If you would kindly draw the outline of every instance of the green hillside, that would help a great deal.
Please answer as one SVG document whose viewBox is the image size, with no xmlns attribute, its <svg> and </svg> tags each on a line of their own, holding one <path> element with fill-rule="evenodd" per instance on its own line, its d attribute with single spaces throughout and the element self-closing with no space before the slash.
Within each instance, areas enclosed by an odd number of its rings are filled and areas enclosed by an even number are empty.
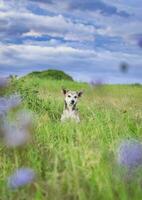
<svg viewBox="0 0 142 200">
<path fill-rule="evenodd" d="M 37 77 L 43 79 L 43 78 L 46 79 L 63 80 L 66 80 L 73 81 L 73 78 L 64 72 L 59 70 L 55 70 L 49 69 L 50 70 L 40 71 L 36 71 L 32 72 L 27 75 L 29 77 Z"/>
</svg>

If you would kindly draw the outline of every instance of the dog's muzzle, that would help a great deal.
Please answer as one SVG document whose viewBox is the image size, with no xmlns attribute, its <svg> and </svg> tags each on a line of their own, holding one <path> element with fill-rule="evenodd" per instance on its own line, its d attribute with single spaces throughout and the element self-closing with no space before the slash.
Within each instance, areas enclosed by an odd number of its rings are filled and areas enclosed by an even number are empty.
<svg viewBox="0 0 142 200">
<path fill-rule="evenodd" d="M 75 102 L 73 99 L 71 102 L 72 106 Z"/>
</svg>

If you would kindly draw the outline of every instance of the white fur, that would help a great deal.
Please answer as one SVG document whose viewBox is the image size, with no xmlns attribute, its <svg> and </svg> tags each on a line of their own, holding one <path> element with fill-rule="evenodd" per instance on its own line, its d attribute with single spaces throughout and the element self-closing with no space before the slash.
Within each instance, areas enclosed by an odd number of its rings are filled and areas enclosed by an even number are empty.
<svg viewBox="0 0 142 200">
<path fill-rule="evenodd" d="M 64 110 L 62 115 L 61 118 L 62 123 L 63 122 L 69 119 L 74 119 L 77 123 L 81 121 L 80 120 L 78 113 L 74 110 Z"/>
</svg>

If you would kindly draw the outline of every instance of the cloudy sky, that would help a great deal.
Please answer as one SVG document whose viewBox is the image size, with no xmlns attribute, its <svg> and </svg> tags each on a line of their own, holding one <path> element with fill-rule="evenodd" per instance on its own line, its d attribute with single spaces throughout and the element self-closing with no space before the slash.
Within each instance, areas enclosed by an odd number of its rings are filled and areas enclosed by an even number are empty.
<svg viewBox="0 0 142 200">
<path fill-rule="evenodd" d="M 73 76 L 74 79 L 82 81 L 102 81 L 108 83 L 142 83 L 142 4 L 141 0 L 56 0 L 0 0 L 0 74 L 3 76 L 11 74 L 23 75 L 32 71 L 45 70 L 50 68 L 63 70 Z"/>
</svg>

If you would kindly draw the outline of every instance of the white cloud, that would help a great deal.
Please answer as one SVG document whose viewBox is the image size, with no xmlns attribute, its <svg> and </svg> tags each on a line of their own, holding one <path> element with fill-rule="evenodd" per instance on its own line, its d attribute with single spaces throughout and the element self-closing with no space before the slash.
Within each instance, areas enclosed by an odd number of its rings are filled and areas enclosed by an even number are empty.
<svg viewBox="0 0 142 200">
<path fill-rule="evenodd" d="M 92 57 L 96 55 L 94 51 L 88 50 L 77 49 L 70 47 L 65 46 L 49 47 L 37 46 L 31 45 L 27 45 L 23 44 L 25 45 L 2 45 L 0 51 L 1 55 L 1 59 L 0 62 L 5 58 L 13 59 L 13 55 L 14 57 L 15 55 L 16 59 L 25 59 L 30 61 L 34 61 L 41 60 L 42 63 L 44 61 L 42 60 L 47 60 L 50 58 L 59 58 L 63 57 L 65 58 L 70 57 L 77 58 L 81 57 L 84 58 L 88 58 Z M 11 56 L 7 56 L 10 54 L 11 52 Z"/>
<path fill-rule="evenodd" d="M 34 37 L 41 37 L 42 35 L 42 34 L 31 29 L 30 31 L 22 34 L 23 37 L 29 36 Z"/>
<path fill-rule="evenodd" d="M 3 20 L 6 22 L 3 27 L 2 32 L 2 33 L 6 35 L 10 34 L 12 31 L 12 29 L 15 33 L 15 37 L 17 34 L 18 36 L 22 35 L 24 36 L 28 35 L 35 36 L 46 35 L 48 35 L 54 37 L 59 37 L 63 38 L 67 40 L 75 40 L 79 41 L 88 40 L 94 40 L 94 36 L 95 28 L 91 25 L 86 25 L 79 23 L 75 23 L 61 15 L 53 16 L 41 16 L 28 12 L 23 12 L 9 11 L 7 12 L 1 12 L 0 15 L 0 22 L 1 24 Z"/>
</svg>

